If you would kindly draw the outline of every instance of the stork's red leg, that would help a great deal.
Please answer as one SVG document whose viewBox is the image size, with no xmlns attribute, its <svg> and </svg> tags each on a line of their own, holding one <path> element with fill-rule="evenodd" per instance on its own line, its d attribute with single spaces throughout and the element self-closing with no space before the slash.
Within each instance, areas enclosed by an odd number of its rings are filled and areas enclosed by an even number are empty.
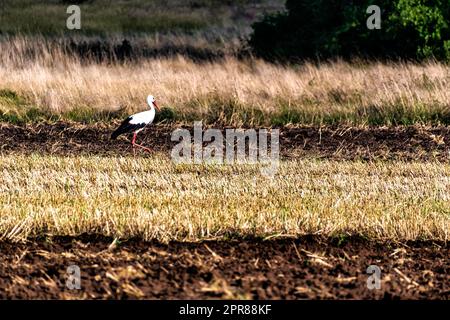
<svg viewBox="0 0 450 320">
<path fill-rule="evenodd" d="M 134 146 L 141 148 L 145 151 L 150 152 L 151 152 L 151 149 L 148 148 L 139 144 L 136 144 L 135 142 Z"/>
<path fill-rule="evenodd" d="M 133 155 L 136 156 L 135 142 L 136 140 L 137 134 L 135 133 L 134 132 L 133 137 L 131 142 L 133 151 Z"/>
<path fill-rule="evenodd" d="M 148 152 L 152 152 L 151 151 L 150 149 L 146 147 L 136 143 L 137 132 L 136 134 L 135 132 L 133 138 L 132 143 L 133 147 L 139 147 Z"/>
</svg>

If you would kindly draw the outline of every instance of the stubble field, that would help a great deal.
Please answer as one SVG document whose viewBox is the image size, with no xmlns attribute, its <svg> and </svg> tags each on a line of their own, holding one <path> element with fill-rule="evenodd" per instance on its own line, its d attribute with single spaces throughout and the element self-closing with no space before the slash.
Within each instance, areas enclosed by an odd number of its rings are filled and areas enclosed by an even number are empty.
<svg viewBox="0 0 450 320">
<path fill-rule="evenodd" d="M 3 141 L 0 168 L 2 175 L 0 180 L 2 280 L 0 284 L 4 297 L 54 298 L 273 298 L 448 298 L 449 283 L 448 242 L 450 226 L 449 211 L 450 172 L 447 143 L 450 133 L 446 127 L 301 127 L 281 129 L 281 161 L 275 178 L 264 177 L 256 165 L 175 165 L 170 158 L 172 126 L 161 125 L 147 129 L 142 135 L 144 144 L 152 146 L 155 152 L 133 155 L 127 140 L 109 141 L 110 125 L 83 125 L 61 122 L 56 124 L 3 125 L 0 132 Z M 82 273 L 82 290 L 68 290 L 65 284 L 67 266 L 80 265 Z M 381 290 L 368 290 L 366 268 L 374 264 L 382 269 Z"/>
</svg>

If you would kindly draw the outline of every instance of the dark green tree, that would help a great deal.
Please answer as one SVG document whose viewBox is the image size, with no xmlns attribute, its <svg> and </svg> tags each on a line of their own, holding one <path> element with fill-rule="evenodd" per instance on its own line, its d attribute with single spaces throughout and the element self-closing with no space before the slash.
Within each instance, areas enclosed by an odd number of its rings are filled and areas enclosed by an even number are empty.
<svg viewBox="0 0 450 320">
<path fill-rule="evenodd" d="M 276 60 L 323 59 L 334 57 L 350 58 L 354 57 L 423 59 L 432 57 L 442 60 L 450 60 L 450 31 L 449 27 L 450 11 L 450 0 L 332 0 L 286 0 L 286 11 L 265 16 L 262 20 L 253 25 L 253 32 L 249 40 L 249 44 L 254 54 L 267 59 Z M 370 30 L 366 24 L 369 14 L 365 12 L 369 6 L 375 4 L 381 8 L 381 29 Z"/>
</svg>

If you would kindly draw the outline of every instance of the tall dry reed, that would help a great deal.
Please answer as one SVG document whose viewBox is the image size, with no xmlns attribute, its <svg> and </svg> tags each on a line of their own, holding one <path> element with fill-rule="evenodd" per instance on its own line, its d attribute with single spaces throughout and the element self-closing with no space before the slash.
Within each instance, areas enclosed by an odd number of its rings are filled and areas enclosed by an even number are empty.
<svg viewBox="0 0 450 320">
<path fill-rule="evenodd" d="M 0 42 L 0 89 L 12 90 L 25 98 L 28 104 L 56 114 L 79 108 L 89 108 L 113 111 L 123 109 L 129 112 L 145 109 L 145 96 L 150 93 L 157 97 L 161 105 L 172 108 L 178 115 L 194 114 L 200 117 L 213 113 L 228 113 L 228 120 L 237 124 L 243 121 L 242 113 L 255 110 L 268 117 L 283 112 L 292 112 L 307 119 L 330 117 L 354 120 L 363 119 L 374 112 L 382 115 L 413 114 L 444 117 L 450 114 L 450 66 L 431 61 L 425 64 L 368 62 L 350 63 L 338 61 L 319 64 L 307 63 L 295 66 L 284 66 L 272 64 L 256 59 L 241 61 L 231 56 L 220 61 L 204 63 L 195 63 L 183 57 L 138 60 L 124 63 L 95 63 L 81 60 L 64 52 L 61 47 L 44 40 L 40 41 L 23 38 L 13 38 Z M 34 48 L 30 52 L 30 40 Z"/>
</svg>

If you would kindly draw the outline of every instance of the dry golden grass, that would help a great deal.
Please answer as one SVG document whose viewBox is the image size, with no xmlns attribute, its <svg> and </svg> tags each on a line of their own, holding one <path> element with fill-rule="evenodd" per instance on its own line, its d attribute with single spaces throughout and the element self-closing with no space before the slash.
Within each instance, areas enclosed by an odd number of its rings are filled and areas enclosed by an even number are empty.
<svg viewBox="0 0 450 320">
<path fill-rule="evenodd" d="M 57 235 L 74 235 L 86 232 L 124 238 L 137 237 L 147 240 L 156 239 L 161 241 L 178 240 L 194 241 L 204 239 L 253 236 L 266 237 L 298 236 L 304 234 L 319 234 L 324 236 L 361 235 L 374 239 L 387 239 L 396 240 L 421 239 L 448 240 L 450 227 L 450 164 L 437 163 L 375 162 L 371 163 L 304 160 L 282 162 L 277 175 L 272 180 L 262 176 L 257 166 L 244 165 L 226 166 L 197 166 L 175 165 L 163 155 L 148 158 L 71 157 L 2 155 L 0 162 L 0 238 L 20 241 L 32 236 Z"/>
<path fill-rule="evenodd" d="M 156 96 L 162 105 L 172 108 L 179 119 L 203 118 L 204 122 L 222 120 L 232 125 L 249 124 L 283 124 L 291 122 L 341 122 L 379 124 L 425 122 L 450 122 L 450 69 L 448 65 L 431 62 L 419 65 L 411 63 L 384 63 L 378 62 L 353 64 L 342 62 L 325 63 L 319 66 L 308 63 L 295 67 L 286 67 L 255 60 L 240 61 L 230 58 L 217 62 L 198 64 L 181 57 L 138 61 L 126 64 L 106 64 L 84 63 L 65 55 L 60 49 L 48 49 L 44 41 L 37 50 L 39 55 L 31 58 L 24 50 L 27 40 L 21 38 L 0 43 L 0 89 L 10 89 L 24 97 L 29 105 L 57 114 L 81 108 L 114 111 L 125 108 L 125 113 L 145 109 L 145 96 L 150 93 Z M 11 109 L 4 100 L 0 99 L 0 108 Z"/>
</svg>

